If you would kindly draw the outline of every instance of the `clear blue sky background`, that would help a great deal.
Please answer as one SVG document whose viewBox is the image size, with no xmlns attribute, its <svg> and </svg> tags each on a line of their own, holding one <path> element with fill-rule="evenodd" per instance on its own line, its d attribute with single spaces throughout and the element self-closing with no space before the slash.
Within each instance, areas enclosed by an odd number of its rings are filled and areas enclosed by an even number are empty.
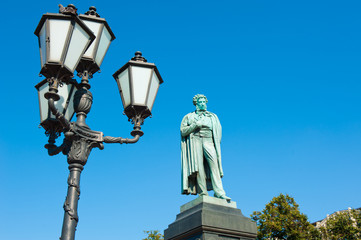
<svg viewBox="0 0 361 240">
<path fill-rule="evenodd" d="M 361 1 L 245 1 L 239 0 L 209 1 L 85 1 L 61 2 L 52 0 L 31 2 L 22 0 L 16 2 L 6 0 L 2 4 L 2 35 L 0 42 L 2 49 L 2 92 L 0 96 L 2 113 L 0 128 L 0 206 L 0 240 L 40 240 L 59 239 L 63 215 L 62 206 L 66 195 L 68 170 L 65 155 L 49 157 L 43 146 L 48 141 L 39 125 L 38 97 L 34 85 L 44 78 L 38 77 L 40 62 L 37 38 L 33 33 L 42 15 L 47 12 L 57 12 L 59 3 L 66 5 L 73 2 L 82 14 L 92 5 L 96 6 L 100 15 L 106 18 L 117 38 L 112 44 L 102 66 L 102 71 L 91 80 L 94 103 L 87 122 L 95 130 L 103 131 L 105 135 L 129 137 L 132 126 L 124 116 L 120 96 L 112 74 L 127 62 L 137 50 L 141 50 L 146 58 L 157 65 L 164 80 L 157 97 L 152 118 L 146 120 L 143 129 L 146 135 L 135 145 L 106 145 L 104 150 L 93 150 L 81 178 L 81 196 L 79 204 L 80 221 L 76 235 L 76 240 L 94 240 L 141 239 L 145 236 L 143 230 L 157 229 L 163 231 L 175 218 L 180 206 L 195 197 L 180 195 L 180 146 L 179 125 L 183 116 L 193 110 L 192 97 L 198 93 L 204 93 L 209 99 L 208 109 L 218 115 L 223 126 L 222 146 L 225 190 L 247 217 L 255 210 L 261 210 L 272 198 L 280 193 L 291 194 L 299 204 L 301 212 L 305 213 L 311 222 L 322 219 L 332 212 L 349 207 L 361 207 L 360 175 L 361 163 Z"/>
</svg>

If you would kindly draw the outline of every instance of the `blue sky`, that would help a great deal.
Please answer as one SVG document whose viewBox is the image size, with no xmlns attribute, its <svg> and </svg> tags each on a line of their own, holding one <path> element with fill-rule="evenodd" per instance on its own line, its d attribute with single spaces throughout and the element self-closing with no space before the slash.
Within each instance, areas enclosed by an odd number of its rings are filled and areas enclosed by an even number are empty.
<svg viewBox="0 0 361 240">
<path fill-rule="evenodd" d="M 101 73 L 97 73 L 91 81 L 94 103 L 87 120 L 90 127 L 107 135 L 129 137 L 132 126 L 124 116 L 120 96 L 112 74 L 127 62 L 139 49 L 149 61 L 156 64 L 164 80 L 158 94 L 151 119 L 147 119 L 142 129 L 146 133 L 136 145 L 107 144 L 104 150 L 93 149 L 81 178 L 81 194 L 79 204 L 80 221 L 76 235 L 76 240 L 121 239 L 143 239 L 143 230 L 157 229 L 162 231 L 174 221 L 181 205 L 196 197 L 180 195 L 180 145 L 179 126 L 183 116 L 193 110 L 192 97 L 200 92 L 209 98 L 208 109 L 218 115 L 223 127 L 222 147 L 225 190 L 247 217 L 255 210 L 262 210 L 267 202 L 280 193 L 291 194 L 311 222 L 324 218 L 328 214 L 341 209 L 361 207 L 360 177 L 361 161 L 361 18 L 359 1 L 189 1 L 78 1 L 70 2 L 48 1 L 26 2 L 22 0 L 17 2 L 5 1 L 2 5 L 3 24 L 2 51 L 2 93 L 0 97 L 3 112 L 0 127 L 0 203 L 2 210 L 0 217 L 0 240 L 40 240 L 57 239 L 60 235 L 68 171 L 65 155 L 50 157 L 42 146 L 48 142 L 43 130 L 38 128 L 39 116 L 37 93 L 34 86 L 44 78 L 38 77 L 40 62 L 37 38 L 33 33 L 42 15 L 47 12 L 57 12 L 59 3 L 66 5 L 73 2 L 82 14 L 92 5 L 96 6 L 99 14 L 107 20 L 117 38 L 111 45 L 103 63 Z"/>
</svg>

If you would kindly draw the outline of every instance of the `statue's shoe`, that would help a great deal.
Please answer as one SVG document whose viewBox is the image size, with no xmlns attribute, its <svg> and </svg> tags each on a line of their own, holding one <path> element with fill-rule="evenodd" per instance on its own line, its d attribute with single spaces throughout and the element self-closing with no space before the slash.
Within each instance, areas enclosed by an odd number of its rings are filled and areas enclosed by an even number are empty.
<svg viewBox="0 0 361 240">
<path fill-rule="evenodd" d="M 221 196 L 218 198 L 224 199 L 228 201 L 232 200 L 231 199 L 231 198 L 225 195 Z"/>
</svg>

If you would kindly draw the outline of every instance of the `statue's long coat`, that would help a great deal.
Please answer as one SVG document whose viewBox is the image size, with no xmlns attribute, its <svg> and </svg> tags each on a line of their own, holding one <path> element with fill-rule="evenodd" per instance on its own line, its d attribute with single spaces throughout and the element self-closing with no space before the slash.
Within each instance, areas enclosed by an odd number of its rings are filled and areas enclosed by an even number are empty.
<svg viewBox="0 0 361 240">
<path fill-rule="evenodd" d="M 194 145 L 194 133 L 193 133 L 196 128 L 195 119 L 197 115 L 195 112 L 193 112 L 186 115 L 183 119 L 181 125 L 181 153 L 182 175 L 182 184 L 181 182 L 182 191 L 181 189 L 182 194 L 197 194 L 197 176 L 199 163 L 204 165 L 207 178 L 207 190 L 213 190 L 213 188 L 210 180 L 209 167 L 206 160 L 202 159 L 200 163 L 197 160 L 194 156 L 195 151 L 203 151 L 203 149 L 196 149 Z M 211 118 L 213 135 L 213 140 L 215 147 L 217 155 L 218 165 L 220 176 L 223 177 L 223 173 L 221 161 L 221 153 L 220 144 L 222 135 L 222 131 L 219 119 L 215 114 L 207 111 L 205 114 Z"/>
</svg>

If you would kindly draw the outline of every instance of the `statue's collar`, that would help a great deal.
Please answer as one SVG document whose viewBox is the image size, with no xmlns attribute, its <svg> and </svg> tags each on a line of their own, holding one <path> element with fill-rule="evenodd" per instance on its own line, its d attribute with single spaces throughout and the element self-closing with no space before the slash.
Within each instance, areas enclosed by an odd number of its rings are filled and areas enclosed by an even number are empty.
<svg viewBox="0 0 361 240">
<path fill-rule="evenodd" d="M 210 116 L 211 115 L 210 112 L 206 111 L 200 111 L 196 110 L 195 113 L 197 115 L 202 116 L 202 115 L 206 116 Z"/>
</svg>

